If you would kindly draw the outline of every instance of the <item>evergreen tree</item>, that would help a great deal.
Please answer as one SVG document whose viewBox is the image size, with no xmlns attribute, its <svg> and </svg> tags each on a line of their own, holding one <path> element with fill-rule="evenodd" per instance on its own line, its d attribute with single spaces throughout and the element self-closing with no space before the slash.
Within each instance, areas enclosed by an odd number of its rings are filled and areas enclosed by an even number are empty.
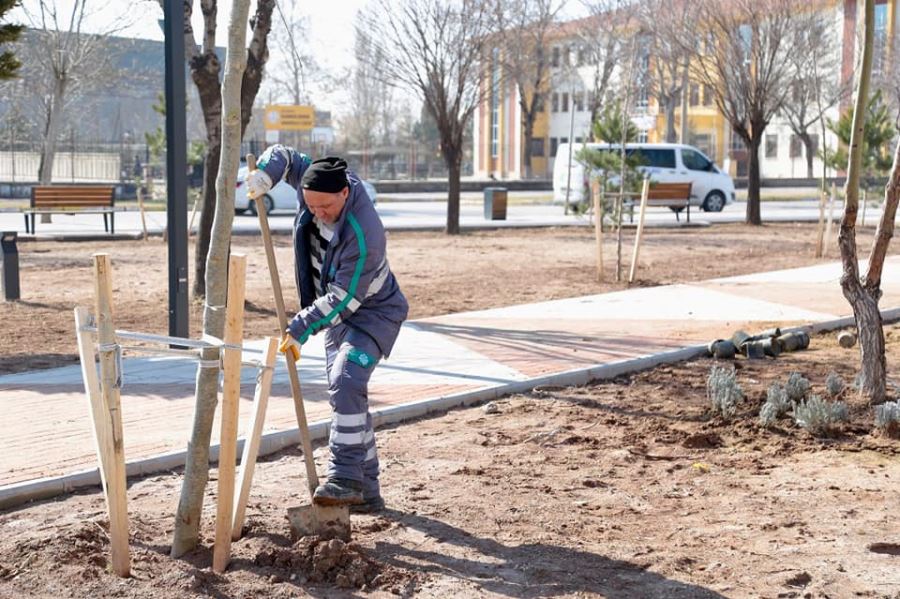
<svg viewBox="0 0 900 599">
<path fill-rule="evenodd" d="M 7 50 L 0 53 L 0 80 L 9 80 L 17 77 L 21 64 L 12 51 Z M 23 25 L 16 25 L 5 23 L 0 24 L 0 45 L 9 44 L 18 40 L 23 29 Z M 0 0 L 0 21 L 2 21 L 8 12 L 18 4 L 19 0 Z"/>
<path fill-rule="evenodd" d="M 892 164 L 892 157 L 890 152 L 891 142 L 896 134 L 896 130 L 888 108 L 882 100 L 882 94 L 880 90 L 872 95 L 867 103 L 866 110 L 865 131 L 862 152 L 862 187 L 868 190 L 873 184 L 873 179 L 887 174 Z M 838 121 L 828 120 L 827 126 L 839 139 L 840 147 L 829 152 L 827 165 L 836 170 L 846 170 L 848 163 L 848 151 L 853 123 L 853 108 L 851 105 L 840 117 Z"/>
</svg>

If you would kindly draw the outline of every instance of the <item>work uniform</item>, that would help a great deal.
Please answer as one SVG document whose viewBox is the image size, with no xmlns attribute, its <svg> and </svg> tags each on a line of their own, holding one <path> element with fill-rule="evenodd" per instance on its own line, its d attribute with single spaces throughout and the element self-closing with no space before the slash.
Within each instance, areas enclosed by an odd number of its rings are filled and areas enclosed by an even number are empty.
<svg viewBox="0 0 900 599">
<path fill-rule="evenodd" d="M 298 190 L 298 206 L 293 235 L 297 284 L 301 309 L 289 325 L 289 332 L 302 344 L 312 335 L 324 330 L 330 400 L 332 415 L 329 443 L 331 456 L 327 477 L 361 482 L 364 498 L 379 497 L 378 461 L 371 415 L 368 409 L 368 383 L 375 365 L 390 353 L 408 311 L 408 304 L 388 264 L 384 227 L 366 191 L 355 174 L 347 171 L 349 194 L 338 219 L 331 225 L 318 220 L 306 206 L 300 181 L 312 162 L 309 156 L 276 144 L 265 151 L 257 163 L 275 183 L 283 180 Z"/>
</svg>

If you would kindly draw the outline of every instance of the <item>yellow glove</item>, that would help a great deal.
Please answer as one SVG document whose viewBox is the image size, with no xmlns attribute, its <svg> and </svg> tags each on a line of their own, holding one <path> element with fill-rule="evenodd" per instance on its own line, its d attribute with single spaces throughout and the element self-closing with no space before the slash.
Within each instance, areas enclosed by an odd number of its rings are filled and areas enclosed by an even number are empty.
<svg viewBox="0 0 900 599">
<path fill-rule="evenodd" d="M 279 346 L 279 351 L 284 354 L 288 358 L 295 362 L 299 361 L 300 357 L 300 346 L 296 339 L 288 333 L 285 333 Z"/>
</svg>

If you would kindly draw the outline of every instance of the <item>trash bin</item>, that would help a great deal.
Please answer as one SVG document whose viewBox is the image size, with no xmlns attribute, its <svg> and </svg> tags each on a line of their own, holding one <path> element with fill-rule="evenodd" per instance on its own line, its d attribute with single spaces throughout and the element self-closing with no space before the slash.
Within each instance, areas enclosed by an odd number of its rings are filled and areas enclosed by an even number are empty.
<svg viewBox="0 0 900 599">
<path fill-rule="evenodd" d="M 484 189 L 484 216 L 485 220 L 506 220 L 507 206 L 507 189 L 502 187 L 488 187 Z"/>
<path fill-rule="evenodd" d="M 17 247 L 17 232 L 13 231 L 5 231 L 0 234 L 0 254 L 2 254 L 2 277 L 0 277 L 0 287 L 2 287 L 2 293 L 5 300 L 11 301 L 20 299 L 19 274 L 19 261 Z"/>
</svg>

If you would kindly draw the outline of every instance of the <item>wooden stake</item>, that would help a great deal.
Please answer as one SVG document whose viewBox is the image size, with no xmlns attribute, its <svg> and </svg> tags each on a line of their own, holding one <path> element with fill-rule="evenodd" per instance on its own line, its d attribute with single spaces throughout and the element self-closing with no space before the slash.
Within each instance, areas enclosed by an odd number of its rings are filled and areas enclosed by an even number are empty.
<svg viewBox="0 0 900 599">
<path fill-rule="evenodd" d="M 128 523 L 123 431 L 120 404 L 120 386 L 119 357 L 112 317 L 112 297 L 111 264 L 109 254 L 94 254 L 95 291 L 97 324 L 97 337 L 100 359 L 100 378 L 101 416 L 106 420 L 105 429 L 108 433 L 108 442 L 104 443 L 106 456 L 100 462 L 107 465 L 105 492 L 110 522 L 110 539 L 112 567 L 117 575 L 124 577 L 130 574 L 130 555 L 128 541 Z"/>
<path fill-rule="evenodd" d="M 636 272 L 639 257 L 640 243 L 641 245 L 645 217 L 645 213 L 648 200 L 650 179 L 646 177 L 643 181 L 641 196 L 641 202 L 639 212 L 639 219 L 636 234 L 634 247 L 628 282 L 633 284 Z"/>
<path fill-rule="evenodd" d="M 273 377 L 279 340 L 273 337 L 268 337 L 263 369 L 255 390 L 253 413 L 246 436 L 241 461 L 238 490 L 235 501 L 235 506 L 233 519 L 232 540 L 237 540 L 241 537 L 247 503 L 254 473 L 271 385 Z"/>
<path fill-rule="evenodd" d="M 836 185 L 832 183 L 830 196 L 829 199 L 828 216 L 827 218 L 824 238 L 822 256 L 823 258 L 827 257 L 830 242 L 832 226 L 834 214 L 834 207 L 836 192 Z"/>
<path fill-rule="evenodd" d="M 75 307 L 75 313 L 76 333 L 85 392 L 88 401 L 103 490 L 105 497 L 108 489 L 107 483 L 110 465 L 108 456 L 112 456 L 110 422 L 105 415 L 96 363 L 94 345 L 96 337 L 92 332 L 83 331 L 84 327 L 92 325 L 88 309 L 83 307 Z"/>
<path fill-rule="evenodd" d="M 602 282 L 603 274 L 602 228 L 602 221 L 603 217 L 600 184 L 599 180 L 595 179 L 592 183 L 593 206 L 595 230 L 597 282 Z"/>
<path fill-rule="evenodd" d="M 148 238 L 148 233 L 146 223 L 145 210 L 144 206 L 142 189 L 140 183 L 137 186 L 137 195 L 138 203 L 142 226 L 143 234 L 143 239 L 145 242 Z"/>
<path fill-rule="evenodd" d="M 318 485 L 318 480 L 303 399 L 296 362 L 284 356 L 290 383 L 296 418 L 300 435 L 301 444 L 307 476 L 308 486 L 311 498 Z M 267 261 L 279 325 L 279 335 L 283 335 L 288 324 L 279 274 L 265 208 L 265 202 L 257 202 L 257 209 L 259 224 Z M 252 154 L 247 154 L 246 159 L 249 173 L 256 169 L 256 157 Z"/>
<path fill-rule="evenodd" d="M 819 258 L 823 257 L 823 250 L 825 226 L 825 208 L 827 201 L 827 191 L 823 186 L 819 198 L 819 218 L 817 230 L 815 253 L 814 257 Z"/>
<path fill-rule="evenodd" d="M 231 539 L 235 483 L 236 448 L 240 393 L 241 350 L 225 348 L 223 362 L 223 381 L 220 444 L 218 462 L 218 489 L 216 523 L 213 562 L 213 571 L 220 573 L 224 572 L 230 560 Z M 246 255 L 232 254 L 229 260 L 229 277 L 227 295 L 224 341 L 227 345 L 238 346 L 242 345 L 243 327 L 243 315 L 245 295 Z"/>
</svg>

